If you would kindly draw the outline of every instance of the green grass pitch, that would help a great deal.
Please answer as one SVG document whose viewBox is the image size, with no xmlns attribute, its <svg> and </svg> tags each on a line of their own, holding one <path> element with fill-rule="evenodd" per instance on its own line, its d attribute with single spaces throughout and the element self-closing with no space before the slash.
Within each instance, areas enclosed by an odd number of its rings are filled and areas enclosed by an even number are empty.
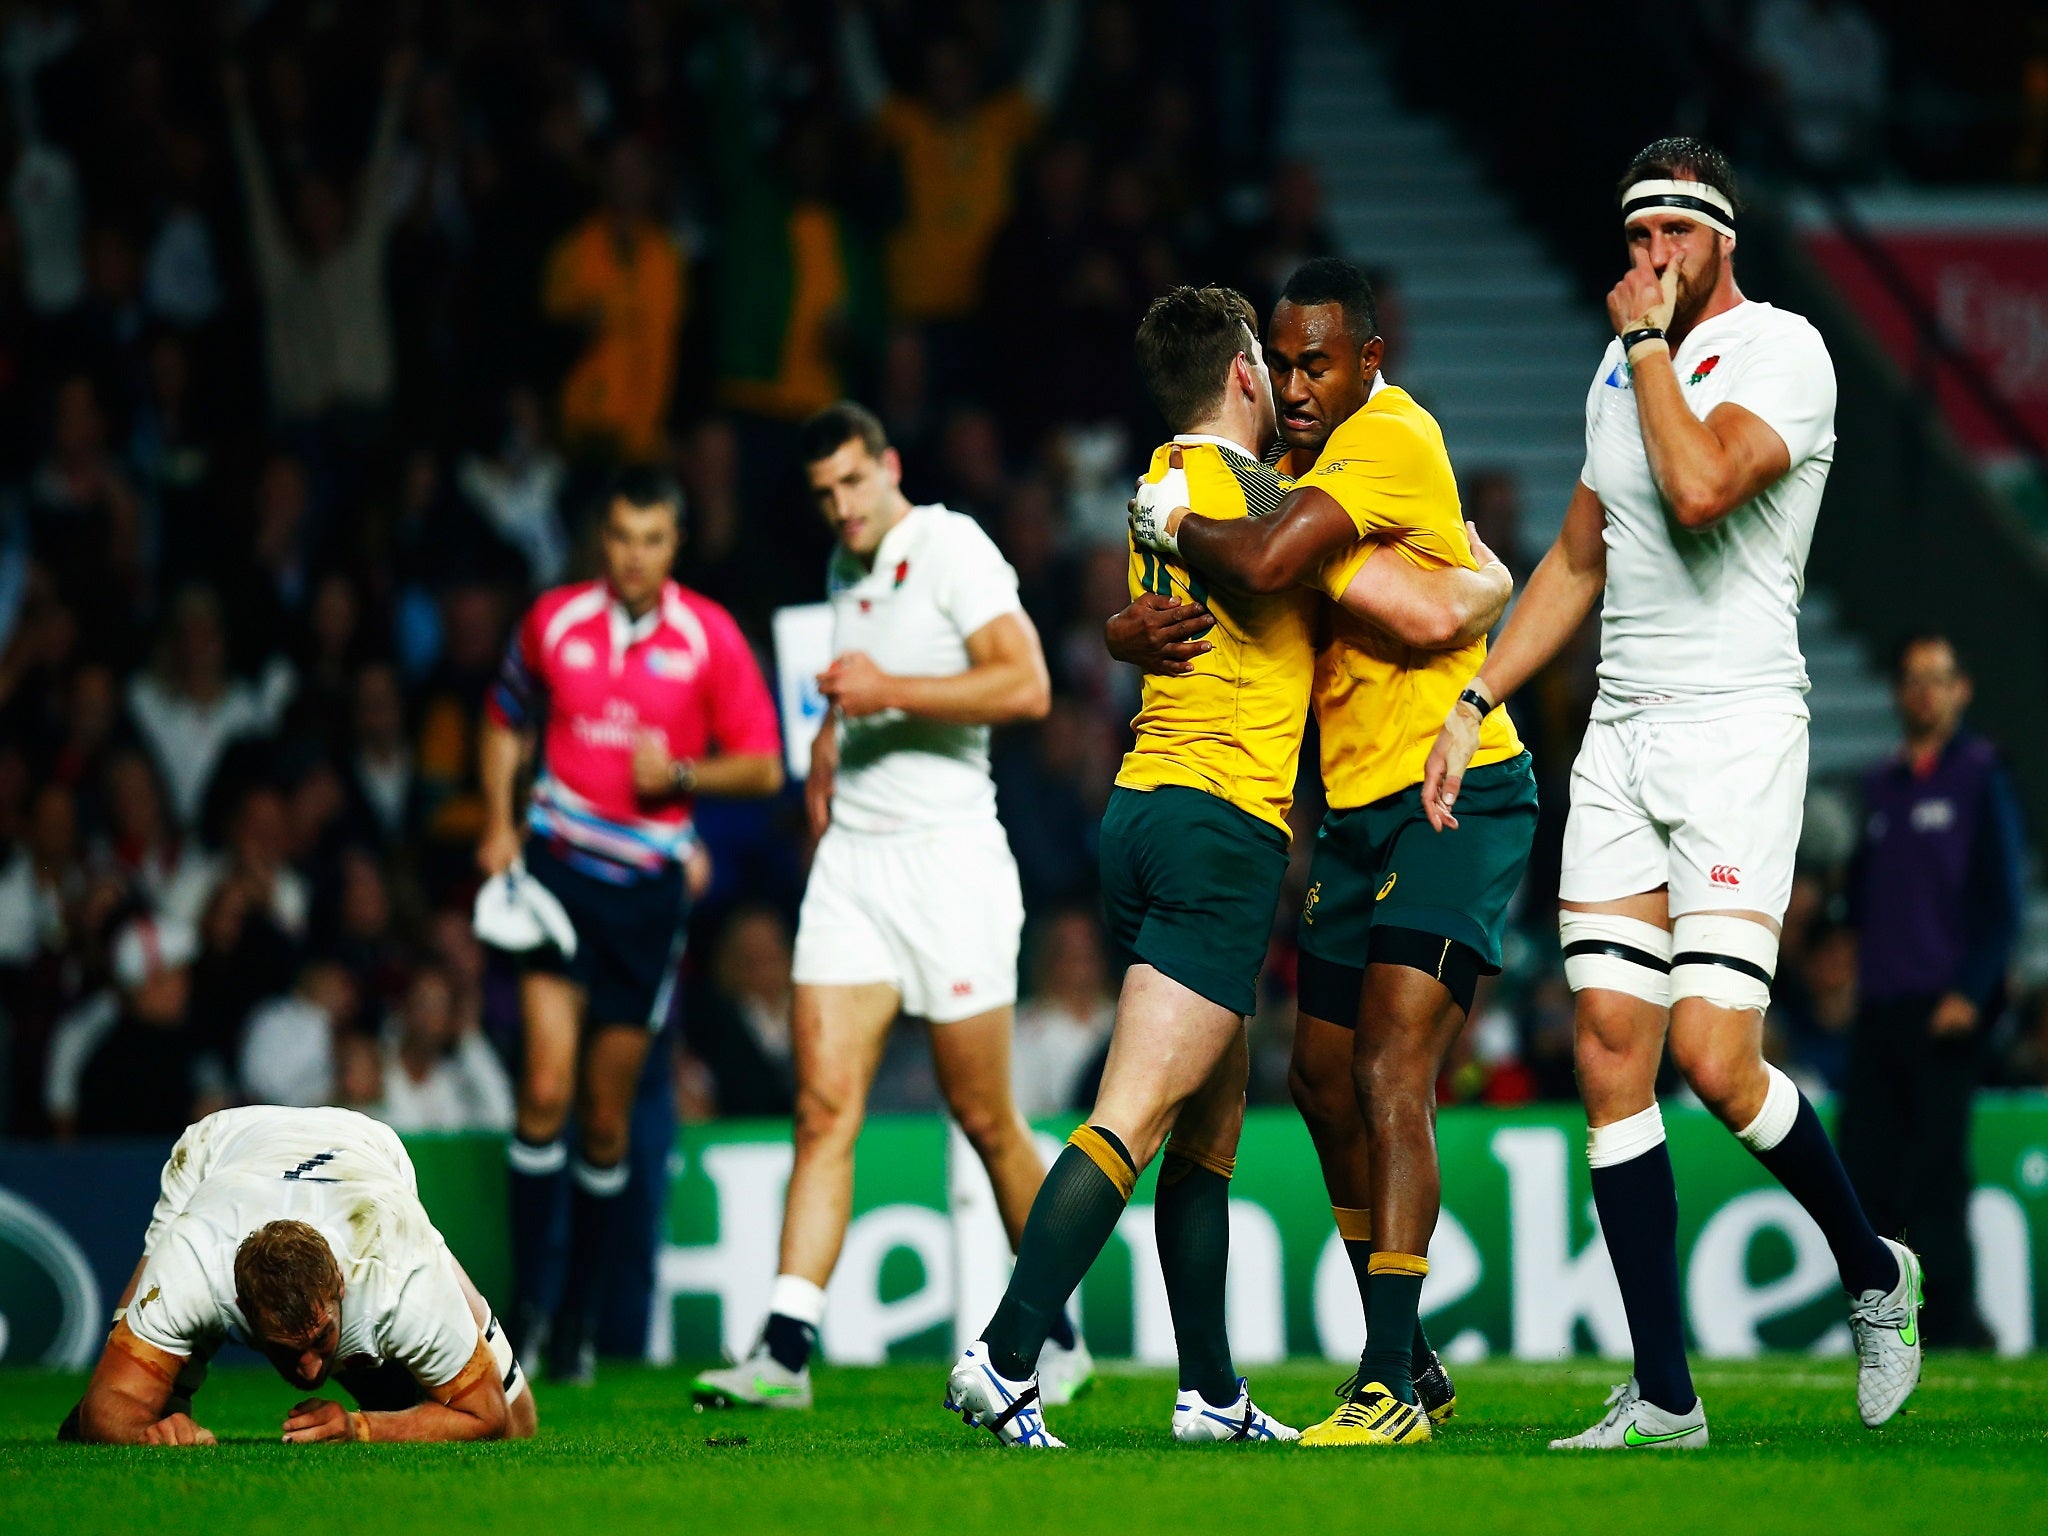
<svg viewBox="0 0 2048 1536">
<path fill-rule="evenodd" d="M 1064 1454 L 1007 1453 L 939 1410 L 943 1368 L 930 1364 L 821 1371 L 813 1413 L 698 1414 L 690 1408 L 686 1372 L 611 1367 L 595 1389 L 543 1391 L 541 1436 L 528 1444 L 288 1447 L 273 1442 L 292 1391 L 258 1372 L 217 1372 L 200 1396 L 198 1417 L 224 1440 L 210 1452 L 58 1447 L 50 1434 L 81 1386 L 79 1377 L 0 1372 L 0 1530 L 12 1536 L 98 1532 L 433 1533 L 706 1533 L 887 1531 L 1044 1536 L 1385 1531 L 1410 1536 L 1711 1532 L 1739 1535 L 2048 1530 L 2048 1361 L 1931 1356 L 1920 1391 L 1898 1421 L 1876 1433 L 1856 1422 L 1849 1364 L 1786 1359 L 1700 1368 L 1714 1441 L 1705 1453 L 1550 1454 L 1544 1440 L 1592 1421 L 1616 1370 L 1596 1363 L 1467 1365 L 1459 1370 L 1460 1414 L 1428 1448 L 1310 1452 L 1286 1445 L 1176 1448 L 1167 1431 L 1174 1386 L 1164 1375 L 1107 1373 L 1083 1401 L 1051 1415 L 1053 1428 L 1075 1448 Z M 1261 1403 L 1296 1425 L 1321 1417 L 1340 1370 L 1296 1363 L 1256 1373 Z"/>
</svg>

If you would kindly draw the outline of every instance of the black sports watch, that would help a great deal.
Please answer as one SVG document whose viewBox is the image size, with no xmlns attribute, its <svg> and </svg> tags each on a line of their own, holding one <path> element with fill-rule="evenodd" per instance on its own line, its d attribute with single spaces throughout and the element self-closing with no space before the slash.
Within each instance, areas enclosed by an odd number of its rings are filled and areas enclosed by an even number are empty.
<svg viewBox="0 0 2048 1536">
<path fill-rule="evenodd" d="M 1470 704 L 1483 720 L 1497 706 L 1489 701 L 1475 688 L 1467 686 L 1460 694 L 1457 703 Z"/>
</svg>

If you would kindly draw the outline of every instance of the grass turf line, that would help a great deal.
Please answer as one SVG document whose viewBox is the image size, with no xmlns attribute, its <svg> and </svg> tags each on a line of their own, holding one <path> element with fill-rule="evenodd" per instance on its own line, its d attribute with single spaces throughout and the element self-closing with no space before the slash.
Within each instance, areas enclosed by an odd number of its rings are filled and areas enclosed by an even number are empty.
<svg viewBox="0 0 2048 1536">
<path fill-rule="evenodd" d="M 815 1412 L 695 1414 L 686 1372 L 610 1367 L 593 1390 L 542 1389 L 542 1436 L 523 1445 L 285 1447 L 274 1440 L 294 1391 L 260 1372 L 217 1372 L 199 1396 L 197 1417 L 225 1441 L 213 1451 L 59 1447 L 51 1433 L 83 1383 L 78 1376 L 0 1371 L 0 1529 L 25 1536 L 53 1533 L 435 1531 L 623 1536 L 626 1532 L 1018 1531 L 1182 1535 L 1241 1529 L 1254 1536 L 1377 1528 L 1426 1536 L 1582 1536 L 1608 1525 L 1659 1532 L 1776 1533 L 2039 1530 L 2048 1519 L 2048 1361 L 1931 1356 L 1921 1389 L 1898 1421 L 1875 1433 L 1856 1421 L 1850 1365 L 1801 1359 L 1703 1365 L 1699 1374 L 1714 1442 L 1702 1453 L 1551 1454 L 1544 1441 L 1591 1423 L 1617 1370 L 1609 1364 L 1484 1364 L 1459 1367 L 1460 1414 L 1429 1448 L 1313 1452 L 1286 1445 L 1175 1447 L 1168 1431 L 1174 1384 L 1162 1373 L 1107 1373 L 1083 1402 L 1051 1414 L 1052 1428 L 1076 1448 L 1068 1454 L 1007 1453 L 940 1411 L 944 1369 L 934 1363 L 820 1371 Z M 1253 1377 L 1260 1404 L 1297 1426 L 1323 1416 L 1341 1368 L 1296 1364 L 1260 1368 Z"/>
</svg>

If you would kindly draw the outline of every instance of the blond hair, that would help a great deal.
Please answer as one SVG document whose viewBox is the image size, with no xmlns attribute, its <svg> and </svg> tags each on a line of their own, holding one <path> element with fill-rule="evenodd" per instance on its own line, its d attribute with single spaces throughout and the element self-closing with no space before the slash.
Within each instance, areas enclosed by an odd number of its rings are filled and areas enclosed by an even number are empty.
<svg viewBox="0 0 2048 1536">
<path fill-rule="evenodd" d="M 325 1310 L 337 1302 L 343 1285 L 338 1264 L 325 1238 L 309 1224 L 295 1220 L 276 1220 L 252 1232 L 239 1244 L 234 1263 L 237 1303 L 252 1332 L 293 1341 L 304 1340 L 323 1325 Z"/>
</svg>

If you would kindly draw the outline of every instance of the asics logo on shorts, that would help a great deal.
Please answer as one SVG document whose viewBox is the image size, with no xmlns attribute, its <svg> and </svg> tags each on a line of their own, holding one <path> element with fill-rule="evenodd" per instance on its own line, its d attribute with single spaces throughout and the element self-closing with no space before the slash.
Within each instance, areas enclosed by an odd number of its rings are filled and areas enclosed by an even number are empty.
<svg viewBox="0 0 2048 1536">
<path fill-rule="evenodd" d="M 1713 866 L 1709 872 L 1711 882 L 1718 885 L 1738 888 L 1741 882 L 1739 867 L 1725 864 Z"/>
<path fill-rule="evenodd" d="M 1385 899 L 1395 886 L 1398 876 L 1397 872 L 1389 875 L 1384 883 L 1378 890 L 1375 897 L 1376 901 Z"/>
</svg>

